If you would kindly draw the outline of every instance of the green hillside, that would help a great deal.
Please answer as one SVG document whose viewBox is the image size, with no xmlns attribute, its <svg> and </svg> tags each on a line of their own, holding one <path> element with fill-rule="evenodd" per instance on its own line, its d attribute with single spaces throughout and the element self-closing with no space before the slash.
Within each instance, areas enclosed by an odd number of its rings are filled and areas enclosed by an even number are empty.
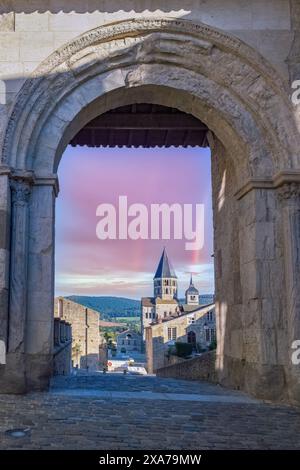
<svg viewBox="0 0 300 470">
<path fill-rule="evenodd" d="M 126 298 L 119 297 L 101 296 L 82 296 L 72 295 L 67 298 L 84 306 L 92 309 L 100 313 L 102 319 L 114 319 L 117 317 L 140 317 L 140 301 Z"/>
</svg>

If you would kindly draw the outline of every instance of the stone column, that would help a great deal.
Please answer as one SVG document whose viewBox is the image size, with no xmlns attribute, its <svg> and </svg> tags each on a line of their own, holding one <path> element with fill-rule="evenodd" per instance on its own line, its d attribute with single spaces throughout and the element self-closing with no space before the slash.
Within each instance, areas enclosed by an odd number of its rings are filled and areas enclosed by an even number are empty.
<svg viewBox="0 0 300 470">
<path fill-rule="evenodd" d="M 9 267 L 10 245 L 10 226 L 11 204 L 9 177 L 10 169 L 1 167 L 0 170 L 0 340 L 4 341 L 7 348 L 8 320 L 8 308 L 9 286 Z"/>
<path fill-rule="evenodd" d="M 278 190 L 278 194 L 282 210 L 282 225 L 284 252 L 285 274 L 286 308 L 287 333 L 288 342 L 287 346 L 288 354 L 288 386 L 290 399 L 299 401 L 300 393 L 300 365 L 293 364 L 291 359 L 292 353 L 292 343 L 296 340 L 300 340 L 300 182 L 284 183 Z"/>
<path fill-rule="evenodd" d="M 54 249 L 55 199 L 57 187 L 56 177 L 41 177 L 35 176 L 29 211 L 30 217 L 29 234 L 28 290 L 28 303 L 26 337 L 27 385 L 29 390 L 40 390 L 47 389 L 52 372 L 53 346 L 54 300 Z"/>
<path fill-rule="evenodd" d="M 66 324 L 65 320 L 61 320 L 60 323 L 60 343 L 65 343 L 66 339 Z"/>
<path fill-rule="evenodd" d="M 244 370 L 244 389 L 257 397 L 275 400 L 283 398 L 285 391 L 285 378 L 283 349 L 281 345 L 285 343 L 285 336 L 283 300 L 283 263 L 280 247 L 280 228 L 276 203 L 276 194 L 274 189 L 262 187 L 262 182 L 257 187 L 253 186 L 239 201 L 239 230 L 240 264 L 242 295 L 241 338 L 242 348 L 241 365 Z"/>
<path fill-rule="evenodd" d="M 5 379 L 5 389 L 7 392 L 22 393 L 26 391 L 26 371 L 25 348 L 26 315 L 27 313 L 27 277 L 28 243 L 28 207 L 31 189 L 31 178 L 25 176 L 20 178 L 16 177 L 11 180 L 11 197 L 12 203 L 11 208 L 12 212 L 11 217 L 11 245 L 10 268 L 9 301 L 8 328 L 7 351 L 7 359 Z"/>
<path fill-rule="evenodd" d="M 60 319 L 58 318 L 54 318 L 54 346 L 59 346 L 60 342 Z"/>
<path fill-rule="evenodd" d="M 27 294 L 27 282 L 28 228 L 28 205 L 30 193 L 30 187 L 27 181 L 16 180 L 11 182 L 12 196 L 12 223 L 11 246 L 10 292 L 9 309 L 9 326 L 8 351 L 15 353 L 25 353 L 25 336 L 26 316 Z"/>
<path fill-rule="evenodd" d="M 71 334 L 71 324 L 69 323 L 67 323 L 67 341 L 70 341 L 72 337 Z"/>
<path fill-rule="evenodd" d="M 153 349 L 153 344 L 152 331 L 151 327 L 146 327 L 145 330 L 146 351 L 147 365 L 147 370 L 148 374 L 153 374 L 154 370 L 154 366 Z"/>
</svg>

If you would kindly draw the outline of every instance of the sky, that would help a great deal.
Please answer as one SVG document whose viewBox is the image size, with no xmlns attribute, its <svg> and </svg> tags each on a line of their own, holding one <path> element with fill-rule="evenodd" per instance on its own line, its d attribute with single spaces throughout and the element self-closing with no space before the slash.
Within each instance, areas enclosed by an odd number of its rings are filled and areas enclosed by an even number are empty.
<svg viewBox="0 0 300 470">
<path fill-rule="evenodd" d="M 213 248 L 210 157 L 210 149 L 189 148 L 185 149 L 179 148 L 146 149 L 73 147 L 67 146 L 58 170 L 60 191 L 56 204 L 56 295 L 110 295 L 139 299 L 143 296 L 151 296 L 153 292 L 153 277 L 163 249 L 165 247 L 178 277 L 179 297 L 183 297 L 192 272 L 195 285 L 202 294 L 214 293 L 213 264 Z M 141 203 L 147 207 L 150 214 L 150 205 L 155 203 L 182 204 L 204 204 L 204 244 L 201 250 L 186 251 L 185 246 L 186 240 L 129 240 L 110 239 L 100 240 L 96 234 L 96 227 L 101 217 L 96 215 L 96 208 L 103 203 L 113 204 L 118 215 L 119 208 L 119 196 L 127 196 L 128 204 Z"/>
</svg>

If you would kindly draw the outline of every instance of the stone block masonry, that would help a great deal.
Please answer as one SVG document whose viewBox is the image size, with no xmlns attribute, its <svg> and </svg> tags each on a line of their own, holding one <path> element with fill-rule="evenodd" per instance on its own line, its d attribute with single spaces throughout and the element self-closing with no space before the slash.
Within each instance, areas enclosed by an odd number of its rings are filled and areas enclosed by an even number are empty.
<svg viewBox="0 0 300 470">
<path fill-rule="evenodd" d="M 55 316 L 71 324 L 72 330 L 72 365 L 77 368 L 84 369 L 91 371 L 99 370 L 100 368 L 99 348 L 102 343 L 100 335 L 99 324 L 99 312 L 94 311 L 72 301 L 61 297 L 55 299 Z"/>
<path fill-rule="evenodd" d="M 217 376 L 216 372 L 215 367 L 216 356 L 214 351 L 210 351 L 202 354 L 203 355 L 189 359 L 183 360 L 180 362 L 156 370 L 156 374 L 158 377 L 171 378 L 191 380 L 199 381 L 200 380 L 206 380 L 212 382 L 217 382 Z"/>
<path fill-rule="evenodd" d="M 300 368 L 291 361 L 291 346 L 300 334 L 300 262 L 299 216 L 300 184 L 300 105 L 293 105 L 290 98 L 293 80 L 299 79 L 299 0 L 270 0 L 192 1 L 136 0 L 131 2 L 79 0 L 13 0 L 0 3 L 0 245 L 0 336 L 6 342 L 7 362 L 0 368 L 0 391 L 14 393 L 47 389 L 52 371 L 53 347 L 54 254 L 55 198 L 58 194 L 57 172 L 62 153 L 74 135 L 96 116 L 118 107 L 144 102 L 174 108 L 192 115 L 207 126 L 212 159 L 212 191 L 213 195 L 217 346 L 216 370 L 221 384 L 242 389 L 258 397 L 300 402 Z M 85 337 L 78 335 L 78 355 L 84 356 L 82 366 L 95 367 L 98 348 L 87 338 L 90 330 L 96 331 L 93 318 L 83 312 L 81 323 L 85 328 Z"/>
</svg>

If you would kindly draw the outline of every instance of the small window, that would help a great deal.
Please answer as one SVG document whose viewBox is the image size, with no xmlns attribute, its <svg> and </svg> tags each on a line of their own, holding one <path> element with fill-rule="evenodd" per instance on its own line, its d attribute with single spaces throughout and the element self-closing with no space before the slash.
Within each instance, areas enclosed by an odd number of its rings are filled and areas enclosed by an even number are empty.
<svg viewBox="0 0 300 470">
<path fill-rule="evenodd" d="M 207 328 L 205 331 L 206 338 L 206 342 L 209 342 L 210 340 L 210 330 Z"/>
<path fill-rule="evenodd" d="M 177 338 L 177 328 L 175 327 L 171 327 L 173 328 L 168 328 L 168 340 L 171 341 L 171 340 L 175 341 Z"/>
</svg>

